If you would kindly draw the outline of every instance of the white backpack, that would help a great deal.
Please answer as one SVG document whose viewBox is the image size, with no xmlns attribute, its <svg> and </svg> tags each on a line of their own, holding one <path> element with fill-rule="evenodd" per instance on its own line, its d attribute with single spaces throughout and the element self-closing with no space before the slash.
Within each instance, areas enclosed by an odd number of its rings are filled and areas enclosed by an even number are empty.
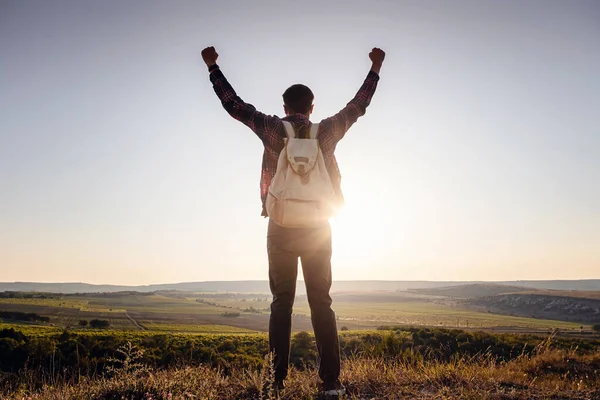
<svg viewBox="0 0 600 400">
<path fill-rule="evenodd" d="M 318 124 L 312 124 L 308 139 L 296 138 L 291 122 L 283 121 L 287 136 L 284 147 L 279 156 L 276 173 L 270 185 L 266 203 L 267 214 L 275 223 L 281 226 L 297 228 L 302 227 L 314 227 L 327 221 L 333 214 L 333 209 L 335 194 L 330 178 L 325 166 L 324 160 L 317 137 L 318 131 Z"/>
</svg>

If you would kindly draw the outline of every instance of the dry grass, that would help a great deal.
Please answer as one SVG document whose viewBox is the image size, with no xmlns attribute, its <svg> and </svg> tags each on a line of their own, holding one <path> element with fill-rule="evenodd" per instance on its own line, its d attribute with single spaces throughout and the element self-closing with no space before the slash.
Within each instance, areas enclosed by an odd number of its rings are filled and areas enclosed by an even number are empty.
<svg viewBox="0 0 600 400">
<path fill-rule="evenodd" d="M 458 358 L 450 362 L 407 361 L 403 359 L 386 360 L 361 357 L 345 360 L 341 378 L 348 390 L 347 399 L 513 399 L 600 399 L 600 354 L 583 355 L 574 350 L 554 350 L 541 345 L 532 356 L 522 356 L 506 363 L 498 363 L 490 357 L 484 355 L 473 358 Z M 109 377 L 81 378 L 79 382 L 57 382 L 47 383 L 37 390 L 28 389 L 34 385 L 25 384 L 11 393 L 4 393 L 7 399 L 65 400 L 70 399 L 248 399 L 266 398 L 275 399 L 317 399 L 318 378 L 315 369 L 303 370 L 292 369 L 284 391 L 278 395 L 264 390 L 273 376 L 268 355 L 261 369 L 224 371 L 204 366 L 175 368 L 156 371 L 126 368 Z"/>
</svg>

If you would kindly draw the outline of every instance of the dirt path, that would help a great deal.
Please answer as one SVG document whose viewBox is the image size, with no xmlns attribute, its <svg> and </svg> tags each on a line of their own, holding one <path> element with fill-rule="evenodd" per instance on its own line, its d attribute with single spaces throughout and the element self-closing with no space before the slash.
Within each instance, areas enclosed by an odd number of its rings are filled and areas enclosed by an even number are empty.
<svg viewBox="0 0 600 400">
<path fill-rule="evenodd" d="M 146 331 L 147 329 L 141 325 L 135 320 L 126 312 L 125 315 L 138 329 Z"/>
</svg>

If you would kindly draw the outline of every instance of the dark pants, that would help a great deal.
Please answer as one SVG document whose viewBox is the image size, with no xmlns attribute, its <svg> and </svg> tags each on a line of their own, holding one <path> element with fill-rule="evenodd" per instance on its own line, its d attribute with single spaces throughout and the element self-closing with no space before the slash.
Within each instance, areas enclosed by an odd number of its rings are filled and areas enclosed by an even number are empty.
<svg viewBox="0 0 600 400">
<path fill-rule="evenodd" d="M 291 329 L 291 319 L 295 293 L 298 268 L 298 258 L 301 259 L 303 273 L 320 362 L 319 375 L 323 381 L 328 382 L 338 380 L 340 372 L 340 353 L 335 314 L 331 307 L 332 300 L 329 294 L 332 281 L 331 270 L 332 245 L 331 240 L 331 229 L 329 224 L 314 228 L 284 228 L 269 220 L 267 243 L 269 266 L 269 277 L 270 287 L 273 297 L 269 327 L 269 339 L 270 349 L 274 352 L 275 380 L 282 381 L 287 375 L 290 349 Z"/>
</svg>

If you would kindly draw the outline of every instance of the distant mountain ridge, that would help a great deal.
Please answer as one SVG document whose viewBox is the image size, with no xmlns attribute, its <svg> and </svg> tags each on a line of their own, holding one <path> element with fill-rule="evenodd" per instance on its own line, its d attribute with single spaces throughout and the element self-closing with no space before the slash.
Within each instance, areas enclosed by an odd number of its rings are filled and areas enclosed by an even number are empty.
<svg viewBox="0 0 600 400">
<path fill-rule="evenodd" d="M 7 282 L 0 282 L 0 291 L 46 292 L 59 293 L 86 293 L 127 291 L 150 292 L 162 290 L 196 291 L 203 292 L 235 292 L 268 293 L 269 289 L 268 280 L 255 280 L 253 281 L 215 281 L 189 282 L 166 284 L 138 285 L 133 286 L 123 285 L 76 283 Z M 380 280 L 344 281 L 334 281 L 331 292 L 382 291 L 401 291 L 417 289 L 431 289 L 474 284 L 489 284 L 536 289 L 568 290 L 579 291 L 600 291 L 600 279 L 588 279 L 584 280 L 529 280 L 496 282 L 474 281 L 384 281 Z M 305 294 L 304 283 L 299 282 L 297 290 L 297 294 Z"/>
</svg>

